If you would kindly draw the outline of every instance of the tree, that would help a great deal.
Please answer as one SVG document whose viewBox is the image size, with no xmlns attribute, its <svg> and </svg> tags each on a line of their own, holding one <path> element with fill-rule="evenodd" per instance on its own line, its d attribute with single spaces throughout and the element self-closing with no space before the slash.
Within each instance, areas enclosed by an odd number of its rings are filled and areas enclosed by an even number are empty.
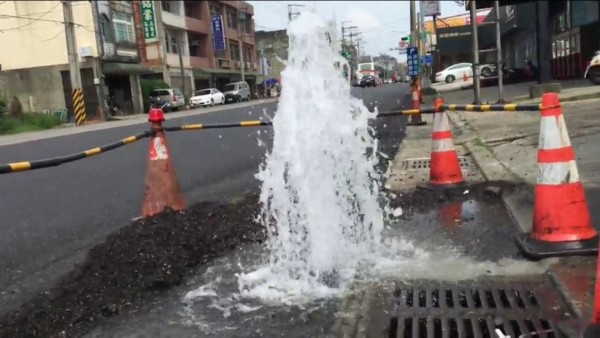
<svg viewBox="0 0 600 338">
<path fill-rule="evenodd" d="M 375 69 L 379 75 L 380 78 L 385 78 L 386 73 L 384 68 L 378 65 L 377 66 L 376 64 Z"/>
</svg>

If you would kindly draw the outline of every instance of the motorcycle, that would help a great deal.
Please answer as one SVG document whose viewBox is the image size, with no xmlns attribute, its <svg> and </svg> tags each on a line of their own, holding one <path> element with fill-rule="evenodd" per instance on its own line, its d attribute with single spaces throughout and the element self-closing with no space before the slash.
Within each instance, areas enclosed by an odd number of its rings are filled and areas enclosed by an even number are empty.
<svg viewBox="0 0 600 338">
<path fill-rule="evenodd" d="M 586 69 L 584 74 L 584 78 L 589 78 L 590 81 L 594 84 L 599 85 L 600 83 L 600 51 L 596 51 L 594 56 L 588 65 Z"/>
<path fill-rule="evenodd" d="M 113 117 L 119 115 L 120 113 L 120 109 L 116 102 L 115 98 L 114 97 L 110 95 L 106 95 L 105 100 L 105 107 L 108 113 L 109 117 Z"/>
</svg>

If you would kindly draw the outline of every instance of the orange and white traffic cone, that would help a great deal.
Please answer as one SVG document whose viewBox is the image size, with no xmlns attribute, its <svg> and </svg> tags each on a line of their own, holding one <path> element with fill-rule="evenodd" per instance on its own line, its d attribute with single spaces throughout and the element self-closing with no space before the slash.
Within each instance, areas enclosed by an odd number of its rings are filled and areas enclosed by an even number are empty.
<svg viewBox="0 0 600 338">
<path fill-rule="evenodd" d="M 517 237 L 517 241 L 523 253 L 531 257 L 538 258 L 557 256 L 592 254 L 598 252 L 598 235 L 592 224 L 583 185 L 580 180 L 574 153 L 569 137 L 559 100 L 556 93 L 548 93 L 543 95 L 542 102 L 538 154 L 538 176 L 535 188 L 533 224 L 531 232 Z"/>
<path fill-rule="evenodd" d="M 419 92 L 419 80 L 415 77 L 412 84 L 411 88 L 412 102 L 412 109 L 420 110 L 421 106 L 421 98 Z M 417 114 L 411 114 L 410 121 L 406 125 L 413 126 L 420 126 L 425 125 L 428 123 L 422 120 L 421 113 Z"/>
<path fill-rule="evenodd" d="M 164 113 L 162 109 L 152 108 L 149 113 L 149 120 L 152 124 L 153 135 L 150 142 L 148 163 L 145 180 L 145 188 L 142 212 L 142 217 L 148 217 L 160 213 L 166 208 L 170 208 L 176 210 L 181 210 L 185 209 L 185 202 L 183 196 L 171 159 L 162 125 L 164 118 Z"/>
<path fill-rule="evenodd" d="M 423 188 L 444 189 L 457 188 L 465 185 L 465 182 L 456 150 L 453 144 L 449 121 L 445 111 L 440 111 L 440 107 L 443 102 L 441 98 L 435 100 L 434 106 L 436 111 L 433 122 L 432 145 L 430 165 L 430 182 Z"/>
</svg>

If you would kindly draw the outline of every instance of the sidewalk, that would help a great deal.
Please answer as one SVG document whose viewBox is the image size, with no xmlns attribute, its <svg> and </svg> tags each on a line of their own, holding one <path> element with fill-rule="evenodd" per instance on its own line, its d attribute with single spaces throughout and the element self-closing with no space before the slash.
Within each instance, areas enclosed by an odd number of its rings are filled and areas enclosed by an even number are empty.
<svg viewBox="0 0 600 338">
<path fill-rule="evenodd" d="M 16 134 L 0 136 L 0 146 L 8 145 L 51 138 L 94 131 L 147 123 L 147 114 L 136 114 L 134 115 L 119 117 L 120 120 L 105 122 L 92 123 L 77 127 L 73 124 L 67 124 L 56 128 L 40 131 Z M 277 102 L 277 98 L 271 99 L 264 99 L 228 105 L 204 108 L 198 108 L 190 110 L 166 114 L 167 121 L 183 117 L 194 116 L 215 112 L 233 109 L 253 106 L 259 104 Z"/>
<path fill-rule="evenodd" d="M 505 204 L 511 215 L 523 232 L 529 232 L 532 226 L 533 208 L 533 189 L 538 174 L 537 159 L 537 151 L 540 123 L 540 112 L 449 112 L 456 144 L 463 145 L 473 158 L 487 180 L 507 180 L 527 183 L 527 189 L 503 197 Z M 576 156 L 581 179 L 585 187 L 592 219 L 596 228 L 600 228 L 600 182 L 600 159 L 595 144 L 600 143 L 600 99 L 582 99 L 600 94 L 600 87 L 581 81 L 569 81 L 563 85 L 563 91 L 559 94 L 569 134 Z M 552 267 L 550 271 L 555 281 L 564 291 L 575 312 L 584 318 L 588 318 L 593 304 L 593 287 L 596 271 L 596 256 L 562 258 L 561 263 Z M 458 92 L 443 94 L 445 102 L 455 104 L 469 104 L 472 100 L 472 92 Z M 525 92 L 527 84 L 507 86 L 505 93 L 508 101 L 517 102 L 520 88 Z M 497 93 L 495 88 L 482 88 L 482 101 L 495 102 Z"/>
<path fill-rule="evenodd" d="M 561 92 L 559 96 L 562 102 L 590 98 L 600 98 L 600 86 L 594 85 L 587 79 L 580 79 L 576 80 L 561 81 Z M 440 96 L 444 98 L 447 103 L 454 104 L 469 104 L 473 103 L 473 88 L 460 90 L 461 81 L 460 85 L 436 85 L 444 90 L 438 90 Z M 503 86 L 503 95 L 505 101 L 523 103 L 540 101 L 535 99 L 533 100 L 529 99 L 529 87 L 536 82 L 528 82 L 524 83 L 511 84 Z M 496 103 L 498 99 L 498 86 L 482 87 L 480 97 L 483 104 L 488 104 Z M 471 85 L 472 81 L 467 83 Z"/>
</svg>

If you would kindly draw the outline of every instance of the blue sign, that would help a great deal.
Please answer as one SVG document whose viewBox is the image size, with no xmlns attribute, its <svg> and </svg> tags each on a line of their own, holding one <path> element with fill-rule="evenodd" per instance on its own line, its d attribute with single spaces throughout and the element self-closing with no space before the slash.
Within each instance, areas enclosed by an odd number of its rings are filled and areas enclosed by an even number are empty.
<svg viewBox="0 0 600 338">
<path fill-rule="evenodd" d="M 407 49 L 407 55 L 408 75 L 411 76 L 419 76 L 420 62 L 418 53 L 418 49 L 415 47 L 411 47 Z"/>
<path fill-rule="evenodd" d="M 431 54 L 427 54 L 425 57 L 425 64 L 428 65 L 432 65 L 433 63 L 433 56 Z"/>
<path fill-rule="evenodd" d="M 223 24 L 223 19 L 221 15 L 213 15 L 212 18 L 213 40 L 215 50 L 222 51 L 226 49 L 225 38 L 225 34 Z"/>
</svg>

